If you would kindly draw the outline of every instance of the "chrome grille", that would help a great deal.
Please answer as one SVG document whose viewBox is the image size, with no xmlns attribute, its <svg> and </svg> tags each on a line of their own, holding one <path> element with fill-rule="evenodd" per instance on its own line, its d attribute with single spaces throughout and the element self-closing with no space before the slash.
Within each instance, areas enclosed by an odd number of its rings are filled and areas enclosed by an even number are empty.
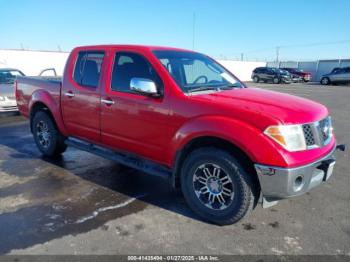
<svg viewBox="0 0 350 262">
<path fill-rule="evenodd" d="M 330 139 L 332 135 L 332 126 L 331 119 L 332 118 L 328 117 L 324 119 L 313 123 L 303 125 L 303 131 L 305 139 L 306 144 L 309 149 L 317 147 L 321 147 L 329 143 Z"/>
<path fill-rule="evenodd" d="M 7 98 L 10 100 L 16 100 L 16 97 L 14 96 L 8 96 Z"/>
<path fill-rule="evenodd" d="M 14 111 L 18 111 L 18 110 L 17 106 L 0 106 L 0 112 L 7 112 Z"/>
<path fill-rule="evenodd" d="M 311 146 L 315 145 L 315 141 L 311 126 L 310 124 L 307 124 L 303 125 L 303 130 L 306 143 L 307 146 Z"/>
</svg>

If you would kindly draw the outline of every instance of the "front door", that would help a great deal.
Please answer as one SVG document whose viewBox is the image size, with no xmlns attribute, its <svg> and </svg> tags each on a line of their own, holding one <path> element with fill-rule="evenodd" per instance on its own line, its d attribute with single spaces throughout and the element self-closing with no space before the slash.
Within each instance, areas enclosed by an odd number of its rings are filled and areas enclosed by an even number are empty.
<svg viewBox="0 0 350 262">
<path fill-rule="evenodd" d="M 101 83 L 100 78 L 104 53 L 103 51 L 81 51 L 74 54 L 72 54 L 72 61 L 76 61 L 71 66 L 71 70 L 66 70 L 71 73 L 66 74 L 61 96 L 62 96 L 61 105 L 64 122 L 69 135 L 94 142 L 100 142 L 100 89 Z"/>
<path fill-rule="evenodd" d="M 114 63 L 111 74 L 111 82 L 105 87 L 101 97 L 101 139 L 103 144 L 117 150 L 127 151 L 134 154 L 160 162 L 164 162 L 165 156 L 164 151 L 169 134 L 168 129 L 169 100 L 166 95 L 166 91 L 162 82 L 154 68 L 148 60 L 142 54 L 135 52 L 126 52 L 117 50 L 114 57 Z M 135 92 L 130 89 L 130 80 L 135 77 L 142 78 L 151 80 L 155 82 L 159 91 L 164 92 L 164 96 L 158 97 L 152 97 Z"/>
</svg>

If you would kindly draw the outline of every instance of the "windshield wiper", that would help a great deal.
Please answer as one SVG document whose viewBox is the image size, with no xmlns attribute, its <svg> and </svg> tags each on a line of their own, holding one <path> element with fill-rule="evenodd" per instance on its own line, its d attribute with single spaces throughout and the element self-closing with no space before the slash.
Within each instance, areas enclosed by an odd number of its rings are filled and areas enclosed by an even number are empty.
<svg viewBox="0 0 350 262">
<path fill-rule="evenodd" d="M 194 92 L 210 90 L 214 90 L 218 91 L 223 90 L 229 90 L 237 88 L 239 88 L 241 87 L 234 84 L 230 85 L 214 86 L 204 86 L 196 88 L 190 89 L 189 88 L 188 92 Z"/>
<path fill-rule="evenodd" d="M 226 85 L 216 87 L 221 90 L 229 90 L 232 89 L 238 88 L 242 87 L 234 84 L 231 85 Z"/>
<path fill-rule="evenodd" d="M 196 92 L 210 90 L 219 90 L 219 87 L 207 86 L 203 86 L 201 87 L 190 89 L 187 91 L 191 93 L 192 92 Z"/>
</svg>

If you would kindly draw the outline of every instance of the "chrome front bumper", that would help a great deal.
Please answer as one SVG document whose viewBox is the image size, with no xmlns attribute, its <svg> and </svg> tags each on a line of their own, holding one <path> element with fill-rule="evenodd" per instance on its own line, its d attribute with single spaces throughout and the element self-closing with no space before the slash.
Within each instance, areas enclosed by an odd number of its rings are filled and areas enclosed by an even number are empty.
<svg viewBox="0 0 350 262">
<path fill-rule="evenodd" d="M 0 101 L 0 112 L 11 112 L 18 111 L 16 100 L 11 100 L 7 98 L 5 98 L 5 101 Z"/>
<path fill-rule="evenodd" d="M 304 194 L 328 179 L 332 174 L 335 161 L 335 154 L 336 146 L 327 156 L 325 156 L 310 164 L 294 168 L 284 168 L 255 164 L 255 168 L 259 179 L 262 192 L 264 198 L 276 200 L 300 195 Z"/>
</svg>

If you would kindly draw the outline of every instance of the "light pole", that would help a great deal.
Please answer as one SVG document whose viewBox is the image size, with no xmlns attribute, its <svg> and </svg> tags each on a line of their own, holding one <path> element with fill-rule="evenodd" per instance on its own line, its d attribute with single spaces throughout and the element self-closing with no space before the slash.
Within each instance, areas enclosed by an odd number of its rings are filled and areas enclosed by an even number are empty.
<svg viewBox="0 0 350 262">
<path fill-rule="evenodd" d="M 280 48 L 278 45 L 276 48 L 276 62 L 278 63 L 279 62 L 279 58 Z"/>
<path fill-rule="evenodd" d="M 196 16 L 195 12 L 193 12 L 193 32 L 192 32 L 193 34 L 192 39 L 193 37 L 192 42 L 192 50 L 194 50 L 195 46 L 195 30 Z"/>
</svg>

